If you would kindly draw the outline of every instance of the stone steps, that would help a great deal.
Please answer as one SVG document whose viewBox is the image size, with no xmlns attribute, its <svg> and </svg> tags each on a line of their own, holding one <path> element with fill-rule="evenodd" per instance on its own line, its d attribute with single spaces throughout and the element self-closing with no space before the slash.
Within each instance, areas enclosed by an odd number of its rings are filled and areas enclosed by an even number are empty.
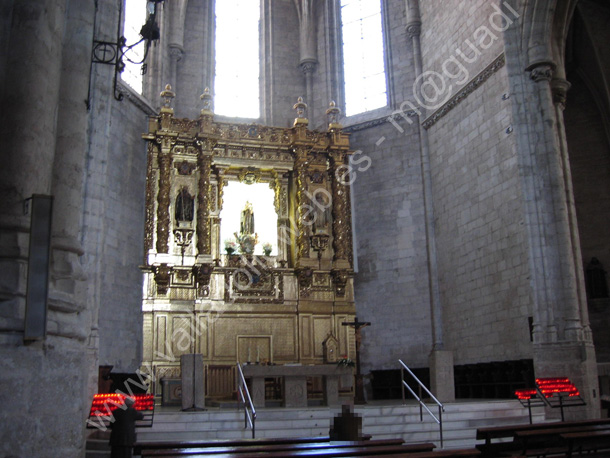
<svg viewBox="0 0 610 458">
<path fill-rule="evenodd" d="M 244 428 L 244 411 L 212 409 L 200 412 L 182 412 L 158 406 L 155 414 L 153 427 L 138 429 L 138 439 L 143 441 L 246 439 L 252 438 L 251 430 Z M 480 427 L 524 423 L 528 423 L 528 412 L 516 401 L 460 402 L 446 404 L 443 414 L 443 430 L 444 448 L 474 447 L 476 430 Z M 438 424 L 424 411 L 423 421 L 420 421 L 419 407 L 413 404 L 403 405 L 376 405 L 371 403 L 364 406 L 356 406 L 354 411 L 363 417 L 363 433 L 372 435 L 373 439 L 386 439 L 401 438 L 406 442 L 434 442 L 440 449 L 440 437 Z M 339 414 L 339 409 L 329 409 L 324 407 L 295 408 L 266 408 L 257 410 L 256 437 L 289 437 L 328 436 L 332 416 Z M 536 409 L 534 413 L 534 422 L 544 421 L 544 410 Z M 92 448 L 88 458 L 103 458 L 99 451 Z M 431 409 L 437 416 L 439 409 Z"/>
</svg>

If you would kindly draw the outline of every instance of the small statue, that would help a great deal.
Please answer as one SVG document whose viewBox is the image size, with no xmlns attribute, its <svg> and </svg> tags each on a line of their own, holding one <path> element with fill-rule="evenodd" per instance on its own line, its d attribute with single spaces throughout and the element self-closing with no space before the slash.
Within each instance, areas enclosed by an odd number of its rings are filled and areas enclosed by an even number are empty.
<svg viewBox="0 0 610 458">
<path fill-rule="evenodd" d="M 254 235 L 254 216 L 252 204 L 248 201 L 247 201 L 244 208 L 241 213 L 240 226 L 240 235 Z"/>
</svg>

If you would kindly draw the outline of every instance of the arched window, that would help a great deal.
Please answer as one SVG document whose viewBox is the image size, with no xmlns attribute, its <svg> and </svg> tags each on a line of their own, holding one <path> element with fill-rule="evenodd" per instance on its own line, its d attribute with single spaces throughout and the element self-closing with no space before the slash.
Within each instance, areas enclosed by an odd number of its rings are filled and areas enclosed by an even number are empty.
<svg viewBox="0 0 610 458">
<path fill-rule="evenodd" d="M 123 36 L 126 38 L 126 43 L 130 44 L 135 43 L 141 40 L 140 31 L 147 18 L 147 13 L 146 8 L 147 4 L 146 0 L 125 0 Z M 141 61 L 144 55 L 144 41 L 130 50 L 124 58 L 125 68 L 121 75 L 121 79 L 139 94 L 142 94 L 143 79 L 141 74 L 142 64 L 132 64 L 129 59 L 135 62 Z"/>
<path fill-rule="evenodd" d="M 387 106 L 387 87 L 385 69 L 384 46 L 381 11 L 381 0 L 341 0 L 341 11 L 343 63 L 345 90 L 346 115 L 349 116 Z"/>
<path fill-rule="evenodd" d="M 214 112 L 221 115 L 250 118 L 256 118 L 260 117 L 259 86 L 259 38 L 260 4 L 258 0 L 220 0 L 215 3 L 216 20 L 215 39 L 215 57 L 216 61 L 214 91 Z"/>
</svg>

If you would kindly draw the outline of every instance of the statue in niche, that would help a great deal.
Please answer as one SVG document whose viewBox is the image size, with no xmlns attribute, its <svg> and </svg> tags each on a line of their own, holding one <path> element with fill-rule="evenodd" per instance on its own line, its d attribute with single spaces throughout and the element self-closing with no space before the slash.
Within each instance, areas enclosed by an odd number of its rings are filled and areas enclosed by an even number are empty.
<svg viewBox="0 0 610 458">
<path fill-rule="evenodd" d="M 254 217 L 253 208 L 251 203 L 247 201 L 244 208 L 241 213 L 240 226 L 240 235 L 250 235 L 254 234 Z"/>
<path fill-rule="evenodd" d="M 593 257 L 585 269 L 585 275 L 586 285 L 591 299 L 608 298 L 608 289 L 606 277 L 606 273 L 600 261 L 595 257 Z"/>
<path fill-rule="evenodd" d="M 314 234 L 328 234 L 329 230 L 330 220 L 331 202 L 330 198 L 326 192 L 315 193 L 315 200 L 314 204 L 316 208 L 313 217 L 313 222 L 312 229 Z"/>
<path fill-rule="evenodd" d="M 244 208 L 241 213 L 240 222 L 240 230 L 239 235 L 236 231 L 235 237 L 240 247 L 240 252 L 243 254 L 250 255 L 254 253 L 255 246 L 258 244 L 258 236 L 255 232 L 253 207 L 251 203 L 247 201 Z"/>
<path fill-rule="evenodd" d="M 175 205 L 175 217 L 176 221 L 188 221 L 192 222 L 194 217 L 194 199 L 188 192 L 187 188 L 183 187 L 179 192 L 176 198 Z"/>
</svg>

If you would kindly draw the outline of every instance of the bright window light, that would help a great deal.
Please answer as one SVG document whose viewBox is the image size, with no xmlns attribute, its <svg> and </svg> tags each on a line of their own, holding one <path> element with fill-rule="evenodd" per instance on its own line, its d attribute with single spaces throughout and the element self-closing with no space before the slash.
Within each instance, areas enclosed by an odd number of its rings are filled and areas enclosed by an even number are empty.
<svg viewBox="0 0 610 458">
<path fill-rule="evenodd" d="M 128 45 L 135 43 L 141 40 L 140 31 L 147 18 L 146 11 L 146 0 L 126 0 L 124 14 L 124 29 L 123 34 Z M 128 61 L 130 59 L 135 62 L 141 61 L 144 55 L 144 41 L 130 50 L 124 57 L 125 68 L 121 75 L 121 79 L 139 94 L 142 94 L 143 79 L 141 73 L 141 64 L 134 64 Z"/>
<path fill-rule="evenodd" d="M 387 91 L 384 58 L 384 51 L 381 14 L 381 0 L 341 0 L 341 12 L 343 47 L 344 80 L 345 84 L 346 114 L 348 116 L 387 106 Z"/>
<path fill-rule="evenodd" d="M 216 64 L 214 90 L 214 112 L 222 115 L 235 117 L 256 118 L 260 117 L 259 96 L 259 32 L 260 6 L 258 0 L 220 0 L 215 2 L 216 14 L 216 35 L 215 50 Z"/>
<path fill-rule="evenodd" d="M 276 256 L 278 252 L 277 243 L 278 236 L 277 229 L 277 215 L 274 205 L 274 191 L 265 183 L 248 184 L 237 182 L 230 182 L 223 189 L 223 208 L 220 214 L 221 221 L 220 232 L 220 252 L 224 253 L 224 242 L 228 239 L 235 239 L 235 233 L 239 234 L 242 213 L 248 201 L 252 206 L 254 221 L 254 231 L 258 236 L 258 243 L 255 247 L 254 254 L 263 255 L 262 245 L 269 242 L 272 246 L 271 256 Z"/>
</svg>

